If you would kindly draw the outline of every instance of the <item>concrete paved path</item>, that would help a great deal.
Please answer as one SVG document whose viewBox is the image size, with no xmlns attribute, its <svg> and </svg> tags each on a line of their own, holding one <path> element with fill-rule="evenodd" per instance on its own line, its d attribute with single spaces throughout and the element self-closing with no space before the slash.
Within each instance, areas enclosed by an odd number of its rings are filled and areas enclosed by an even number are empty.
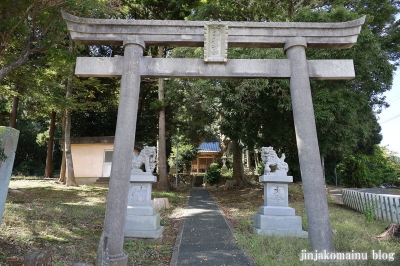
<svg viewBox="0 0 400 266">
<path fill-rule="evenodd" d="M 171 266 L 194 265 L 211 265 L 209 266 L 234 265 L 242 266 L 247 265 L 255 265 L 254 261 L 249 257 L 236 245 L 231 226 L 224 217 L 208 190 L 204 188 L 193 188 L 190 192 L 187 208 L 185 212 L 184 218 L 181 223 L 180 228 L 175 244 L 174 250 L 171 261 Z"/>
<path fill-rule="evenodd" d="M 396 189 L 378 188 L 345 188 L 347 189 L 370 193 L 379 194 L 384 194 L 390 196 L 399 196 L 400 198 L 400 189 Z M 340 204 L 343 204 L 342 190 L 344 188 L 330 188 L 329 193 L 330 197 L 336 202 Z"/>
<path fill-rule="evenodd" d="M 378 194 L 385 194 L 391 196 L 400 196 L 400 189 L 395 189 L 389 188 L 391 189 L 383 188 L 349 188 L 349 189 L 358 191 L 363 192 Z"/>
</svg>

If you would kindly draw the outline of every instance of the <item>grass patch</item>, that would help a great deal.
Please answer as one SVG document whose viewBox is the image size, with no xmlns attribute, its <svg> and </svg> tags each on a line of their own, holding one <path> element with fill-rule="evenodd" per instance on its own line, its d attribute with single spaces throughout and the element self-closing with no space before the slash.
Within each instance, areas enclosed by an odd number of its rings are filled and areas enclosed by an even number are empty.
<svg viewBox="0 0 400 266">
<path fill-rule="evenodd" d="M 400 189 L 388 189 L 389 192 L 395 194 L 399 194 L 400 196 Z"/>
<path fill-rule="evenodd" d="M 8 261 L 16 261 L 16 265 L 21 265 L 24 254 L 42 249 L 51 249 L 56 266 L 69 266 L 77 262 L 94 263 L 98 244 L 103 227 L 107 189 L 87 186 L 69 188 L 50 180 L 37 179 L 12 179 L 0 233 L 0 265 L 6 265 Z M 238 244 L 256 261 L 257 265 L 321 265 L 312 261 L 300 262 L 301 250 L 310 251 L 309 239 L 286 237 L 266 237 L 253 234 L 249 229 L 253 224 L 253 215 L 258 212 L 258 207 L 263 205 L 263 188 L 247 188 L 224 191 L 211 191 L 214 197 L 234 227 Z M 378 241 L 373 240 L 374 236 L 379 235 L 390 223 L 383 221 L 365 219 L 365 214 L 356 212 L 330 199 L 328 200 L 331 222 L 334 232 L 334 244 L 337 252 L 366 252 L 370 260 L 344 263 L 335 263 L 331 265 L 397 265 L 400 260 L 400 241 L 394 238 Z M 140 241 L 126 240 L 124 248 L 129 257 L 128 265 L 169 265 L 176 236 L 187 199 L 187 191 L 162 192 L 154 191 L 152 197 L 167 197 L 173 208 L 160 210 L 161 224 L 165 226 L 162 241 L 158 243 L 148 243 Z M 296 209 L 296 214 L 302 217 L 303 229 L 307 230 L 307 221 L 301 185 L 292 183 L 289 187 L 289 205 Z M 395 253 L 394 262 L 372 260 L 372 250 L 388 253 Z"/>
<path fill-rule="evenodd" d="M 369 223 L 370 222 L 376 219 L 376 208 L 373 202 L 369 202 L 365 207 L 365 208 L 362 213 L 364 215 L 365 221 L 366 219 Z"/>
<path fill-rule="evenodd" d="M 103 228 L 106 200 L 108 189 L 88 186 L 67 187 L 50 179 L 26 178 L 13 178 L 10 182 L 10 186 L 0 231 L 0 265 L 6 265 L 13 261 L 13 265 L 21 265 L 25 254 L 41 250 L 51 250 L 55 265 L 62 266 L 70 266 L 77 262 L 82 262 L 94 264 L 98 245 Z M 130 255 L 128 265 L 168 265 L 179 226 L 180 217 L 179 212 L 185 204 L 187 199 L 187 192 L 171 192 L 167 193 L 155 192 L 153 197 L 167 197 L 172 205 L 171 209 L 160 211 L 162 223 L 165 227 L 162 242 L 155 244 L 148 244 L 131 241 L 125 241 L 125 252 Z"/>
<path fill-rule="evenodd" d="M 227 191 L 213 191 L 212 193 L 214 198 L 222 209 L 234 227 L 238 243 L 249 255 L 253 257 L 257 265 L 261 266 L 286 265 L 321 265 L 321 263 L 306 261 L 300 261 L 302 250 L 311 251 L 309 239 L 289 237 L 267 236 L 261 236 L 252 233 L 249 227 L 253 225 L 253 215 L 258 212 L 258 207 L 263 205 L 263 190 L 260 188 L 246 188 Z M 397 265 L 400 261 L 400 240 L 393 237 L 386 240 L 377 241 L 372 238 L 378 235 L 389 225 L 389 222 L 377 220 L 365 219 L 365 215 L 352 210 L 332 200 L 328 200 L 331 223 L 334 234 L 334 244 L 336 252 L 356 252 L 367 253 L 368 257 L 367 261 L 355 261 L 335 263 L 324 263 L 324 265 Z M 289 184 L 289 206 L 295 209 L 297 215 L 302 217 L 303 225 L 303 230 L 308 230 L 304 201 L 301 185 L 297 184 Z M 390 262 L 386 260 L 373 260 L 372 255 L 373 250 L 388 253 L 395 253 L 394 257 L 394 261 Z"/>
</svg>

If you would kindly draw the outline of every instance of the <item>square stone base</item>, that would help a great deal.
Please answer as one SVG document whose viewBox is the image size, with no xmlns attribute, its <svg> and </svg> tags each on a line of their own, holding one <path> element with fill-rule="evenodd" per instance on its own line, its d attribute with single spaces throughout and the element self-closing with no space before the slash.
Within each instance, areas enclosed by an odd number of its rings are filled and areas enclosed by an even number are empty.
<svg viewBox="0 0 400 266">
<path fill-rule="evenodd" d="M 264 215 L 281 216 L 295 216 L 295 211 L 293 208 L 289 207 L 271 206 L 261 206 L 260 205 L 258 214 Z"/>
<path fill-rule="evenodd" d="M 164 227 L 162 226 L 161 226 L 156 230 L 135 230 L 125 231 L 125 237 L 139 238 L 146 239 L 158 239 L 162 237 L 162 235 Z"/>
<path fill-rule="evenodd" d="M 304 237 L 308 237 L 308 232 L 302 230 L 302 222 L 300 216 L 288 215 L 281 215 L 286 214 L 293 213 L 292 208 L 286 207 L 278 211 L 279 215 L 266 215 L 258 213 L 254 215 L 254 224 L 253 231 L 259 234 L 272 235 L 291 236 Z M 263 206 L 259 209 L 264 213 L 271 213 L 271 209 L 266 206 Z"/>
<path fill-rule="evenodd" d="M 254 217 L 254 226 L 257 228 L 263 229 L 280 230 L 297 230 L 302 229 L 301 217 L 299 216 L 277 216 L 267 215 L 255 214 Z"/>
<path fill-rule="evenodd" d="M 127 265 L 128 261 L 128 255 L 124 253 L 123 252 L 123 256 L 119 258 L 113 259 L 107 259 L 104 264 L 105 265 L 122 266 Z"/>
<path fill-rule="evenodd" d="M 128 206 L 127 209 L 127 217 L 128 215 L 137 216 L 151 216 L 157 214 L 156 209 L 152 206 Z"/>
<path fill-rule="evenodd" d="M 124 237 L 147 238 L 160 238 L 162 234 L 164 227 L 160 226 L 160 214 L 156 213 L 152 215 L 137 215 L 127 214 L 126 218 L 126 222 L 124 232 Z"/>
<path fill-rule="evenodd" d="M 308 232 L 306 231 L 300 230 L 302 231 L 288 230 L 275 230 L 261 229 L 254 227 L 252 227 L 254 233 L 256 233 L 262 235 L 266 235 L 270 236 L 274 235 L 279 236 L 291 236 L 295 237 L 308 238 Z"/>
</svg>

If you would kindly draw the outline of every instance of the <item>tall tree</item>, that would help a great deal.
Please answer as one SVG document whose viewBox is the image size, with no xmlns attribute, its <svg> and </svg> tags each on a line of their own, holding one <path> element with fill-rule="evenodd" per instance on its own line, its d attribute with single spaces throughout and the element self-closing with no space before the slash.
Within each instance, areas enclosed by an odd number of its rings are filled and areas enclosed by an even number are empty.
<svg viewBox="0 0 400 266">
<path fill-rule="evenodd" d="M 159 77 L 158 82 L 158 99 L 162 105 L 159 108 L 159 122 L 158 129 L 159 127 L 158 140 L 158 170 L 159 178 L 157 186 L 157 189 L 163 191 L 168 191 L 169 189 L 168 181 L 167 176 L 167 169 L 166 146 L 166 139 L 165 118 L 164 95 L 164 79 Z M 159 52 L 158 57 L 163 58 L 164 56 L 164 47 L 159 47 Z"/>
<path fill-rule="evenodd" d="M 16 123 L 18 110 L 19 98 L 18 96 L 14 96 L 13 98 L 12 109 L 10 118 L 10 122 L 9 127 L 14 128 L 16 128 Z"/>
<path fill-rule="evenodd" d="M 44 177 L 47 178 L 54 178 L 53 169 L 53 153 L 54 139 L 55 123 L 56 117 L 56 113 L 53 109 L 50 116 L 49 136 L 47 143 L 47 147 L 46 164 Z"/>
<path fill-rule="evenodd" d="M 64 114 L 65 118 L 65 132 L 64 138 L 65 142 L 64 146 L 66 165 L 66 186 L 76 186 L 75 176 L 74 172 L 72 156 L 70 135 L 71 129 L 71 108 L 67 107 Z M 73 91 L 73 81 L 74 65 L 71 65 L 66 85 L 66 98 L 67 102 L 72 97 Z M 69 52 L 72 53 L 73 51 L 73 42 L 70 37 L 69 44 Z"/>
</svg>

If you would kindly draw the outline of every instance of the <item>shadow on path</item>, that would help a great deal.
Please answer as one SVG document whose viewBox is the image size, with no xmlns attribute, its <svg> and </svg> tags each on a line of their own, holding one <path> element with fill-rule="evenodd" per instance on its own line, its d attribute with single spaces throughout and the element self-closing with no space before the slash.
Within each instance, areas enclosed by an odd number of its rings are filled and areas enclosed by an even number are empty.
<svg viewBox="0 0 400 266">
<path fill-rule="evenodd" d="M 245 254 L 242 249 L 237 246 L 231 229 L 208 190 L 204 188 L 193 188 L 190 192 L 187 208 L 184 215 L 175 244 L 174 250 L 171 261 L 171 266 L 192 265 L 241 265 L 255 265 L 252 259 Z"/>
</svg>

